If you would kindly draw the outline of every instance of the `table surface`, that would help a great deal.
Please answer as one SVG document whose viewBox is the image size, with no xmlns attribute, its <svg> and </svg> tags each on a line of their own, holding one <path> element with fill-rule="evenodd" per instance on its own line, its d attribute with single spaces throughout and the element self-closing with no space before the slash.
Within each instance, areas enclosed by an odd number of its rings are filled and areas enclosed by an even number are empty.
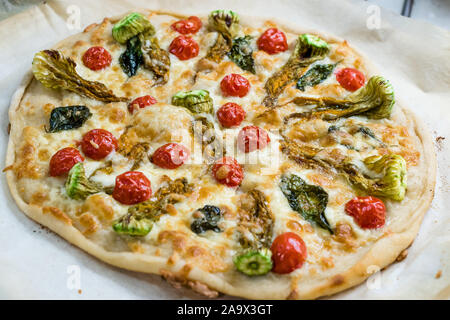
<svg viewBox="0 0 450 320">
<path fill-rule="evenodd" d="M 411 14 L 411 18 L 420 20 L 424 20 L 440 27 L 450 30 L 450 0 L 412 0 L 413 4 Z M 43 0 L 0 0 L 0 20 L 5 19 L 10 16 L 22 11 L 34 5 L 44 2 Z M 403 5 L 406 0 L 365 0 L 374 4 L 397 13 L 400 14 L 402 11 Z"/>
</svg>

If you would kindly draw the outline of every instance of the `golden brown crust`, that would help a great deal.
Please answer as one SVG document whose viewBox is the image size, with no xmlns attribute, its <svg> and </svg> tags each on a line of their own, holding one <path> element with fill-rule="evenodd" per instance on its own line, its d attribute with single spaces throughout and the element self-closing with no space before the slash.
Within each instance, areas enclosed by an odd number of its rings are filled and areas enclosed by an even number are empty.
<svg viewBox="0 0 450 320">
<path fill-rule="evenodd" d="M 345 270 L 336 271 L 331 275 L 325 272 L 312 279 L 297 278 L 292 281 L 284 277 L 257 279 L 242 276 L 232 283 L 225 281 L 219 274 L 209 273 L 195 266 L 191 268 L 182 281 L 197 291 L 205 293 L 211 297 L 216 296 L 216 290 L 227 294 L 254 299 L 311 299 L 335 293 L 359 284 L 370 275 L 371 266 L 376 266 L 381 269 L 392 263 L 413 241 L 417 233 L 424 215 L 433 199 L 436 171 L 436 160 L 432 140 L 426 128 L 410 111 L 402 107 L 402 103 L 397 103 L 394 119 L 402 122 L 415 133 L 415 146 L 420 152 L 422 157 L 415 171 L 416 178 L 420 183 L 413 186 L 414 189 L 407 191 L 414 197 L 408 197 L 394 209 L 408 218 L 398 220 L 391 224 L 387 233 L 371 245 L 369 249 L 359 255 L 356 262 L 352 262 L 352 267 Z M 6 174 L 9 187 L 13 197 L 20 208 L 32 219 L 46 226 L 70 242 L 107 263 L 123 268 L 135 271 L 165 275 L 168 279 L 183 273 L 183 264 L 176 261 L 168 265 L 166 258 L 137 252 L 111 252 L 89 239 L 85 235 L 72 225 L 72 221 L 59 209 L 45 209 L 51 214 L 43 214 L 43 209 L 38 206 L 26 203 L 20 194 L 17 182 L 17 176 L 13 170 L 8 170 Z M 23 124 L 17 122 L 17 109 L 27 88 L 34 80 L 29 72 L 13 97 L 9 112 L 10 121 L 12 125 L 6 160 L 6 167 L 16 163 L 16 147 L 21 143 L 19 139 Z M 326 40 L 341 40 L 315 31 L 306 30 L 281 22 L 276 22 L 287 30 L 297 33 L 310 31 L 321 36 Z M 259 18 L 245 17 L 246 24 L 261 21 Z M 375 70 L 366 59 L 360 58 L 368 70 Z M 92 227 L 92 219 L 85 217 L 85 225 Z M 114 17 L 110 21 L 116 21 L 119 17 Z M 175 14 L 178 18 L 183 16 Z"/>
</svg>

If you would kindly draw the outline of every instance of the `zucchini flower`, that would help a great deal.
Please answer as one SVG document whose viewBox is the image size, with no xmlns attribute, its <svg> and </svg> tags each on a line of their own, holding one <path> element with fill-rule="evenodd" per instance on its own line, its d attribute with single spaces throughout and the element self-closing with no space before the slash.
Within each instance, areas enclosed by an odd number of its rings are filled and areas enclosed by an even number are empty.
<svg viewBox="0 0 450 320">
<path fill-rule="evenodd" d="M 236 36 L 239 29 L 239 16 L 234 12 L 230 10 L 215 10 L 210 13 L 208 19 L 209 27 L 214 30 L 231 39 Z"/>
<path fill-rule="evenodd" d="M 153 226 L 152 220 L 146 218 L 142 215 L 130 213 L 121 218 L 113 224 L 113 230 L 118 233 L 123 234 L 134 236 L 144 236 L 148 234 L 151 230 Z"/>
<path fill-rule="evenodd" d="M 89 181 L 85 174 L 84 165 L 80 162 L 73 166 L 69 172 L 65 185 L 66 192 L 69 197 L 76 200 L 82 200 L 86 199 L 89 195 L 97 193 L 102 191 L 101 186 L 91 181 Z"/>
<path fill-rule="evenodd" d="M 372 76 L 365 86 L 343 99 L 338 99 L 330 97 L 322 97 L 318 98 L 312 97 L 297 97 L 292 101 L 298 105 L 307 105 L 316 104 L 315 108 L 308 112 L 292 114 L 288 117 L 305 118 L 311 117 L 320 118 L 327 120 L 334 120 L 343 117 L 347 117 L 355 115 L 364 115 L 372 119 L 378 119 L 389 118 L 395 101 L 393 88 L 389 81 L 380 76 Z"/>
<path fill-rule="evenodd" d="M 131 13 L 125 17 L 115 24 L 112 30 L 112 34 L 114 39 L 120 43 L 125 44 L 127 40 L 143 32 L 147 35 L 154 35 L 155 31 L 154 28 L 148 20 L 142 15 L 138 13 Z"/>
<path fill-rule="evenodd" d="M 255 276 L 267 274 L 272 268 L 272 262 L 271 258 L 272 254 L 270 250 L 266 248 L 258 250 L 250 250 L 243 253 L 234 257 L 233 261 L 238 271 L 239 271 L 249 276 Z"/>
<path fill-rule="evenodd" d="M 343 168 L 351 183 L 373 195 L 385 197 L 397 201 L 403 200 L 405 196 L 407 185 L 407 179 L 406 162 L 402 156 L 394 154 L 388 154 L 390 155 L 378 156 L 372 156 L 364 159 L 364 163 L 368 169 L 381 176 L 380 178 L 371 179 L 365 176 L 352 164 L 345 164 Z"/>
<path fill-rule="evenodd" d="M 180 106 L 185 108 L 194 114 L 203 113 L 213 113 L 213 101 L 209 94 L 209 92 L 205 90 L 192 90 L 185 92 L 181 91 L 175 94 L 172 98 L 172 104 L 176 106 Z"/>
</svg>

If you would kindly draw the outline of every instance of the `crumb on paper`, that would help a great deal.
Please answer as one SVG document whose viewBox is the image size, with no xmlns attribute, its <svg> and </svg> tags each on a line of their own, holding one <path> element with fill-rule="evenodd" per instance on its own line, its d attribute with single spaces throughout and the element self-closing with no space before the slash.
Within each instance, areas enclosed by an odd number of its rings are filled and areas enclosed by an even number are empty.
<svg viewBox="0 0 450 320">
<path fill-rule="evenodd" d="M 442 275 L 442 270 L 440 270 L 436 273 L 435 278 L 435 279 L 439 279 Z"/>
<path fill-rule="evenodd" d="M 435 137 L 437 138 L 435 139 L 438 151 L 442 151 L 443 145 L 443 143 L 446 138 L 442 136 L 437 136 L 439 137 Z"/>
</svg>

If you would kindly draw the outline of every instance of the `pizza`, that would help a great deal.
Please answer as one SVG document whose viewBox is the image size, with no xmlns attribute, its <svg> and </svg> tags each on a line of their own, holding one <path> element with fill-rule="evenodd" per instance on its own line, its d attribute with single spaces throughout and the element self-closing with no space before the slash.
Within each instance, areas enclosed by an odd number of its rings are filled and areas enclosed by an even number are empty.
<svg viewBox="0 0 450 320">
<path fill-rule="evenodd" d="M 5 169 L 10 190 L 19 207 L 31 218 L 97 258 L 114 266 L 141 272 L 158 274 L 177 287 L 186 286 L 209 297 L 216 297 L 221 293 L 253 299 L 311 299 L 332 294 L 354 286 L 406 254 L 405 250 L 412 242 L 433 197 L 436 163 L 429 133 L 413 113 L 396 101 L 392 84 L 346 41 L 324 33 L 304 29 L 277 20 L 244 16 L 228 10 L 215 10 L 208 15 L 191 16 L 155 11 L 134 12 L 90 25 L 82 33 L 71 36 L 53 47 L 36 53 L 32 62 L 32 70 L 14 96 L 10 110 L 10 136 Z"/>
</svg>

